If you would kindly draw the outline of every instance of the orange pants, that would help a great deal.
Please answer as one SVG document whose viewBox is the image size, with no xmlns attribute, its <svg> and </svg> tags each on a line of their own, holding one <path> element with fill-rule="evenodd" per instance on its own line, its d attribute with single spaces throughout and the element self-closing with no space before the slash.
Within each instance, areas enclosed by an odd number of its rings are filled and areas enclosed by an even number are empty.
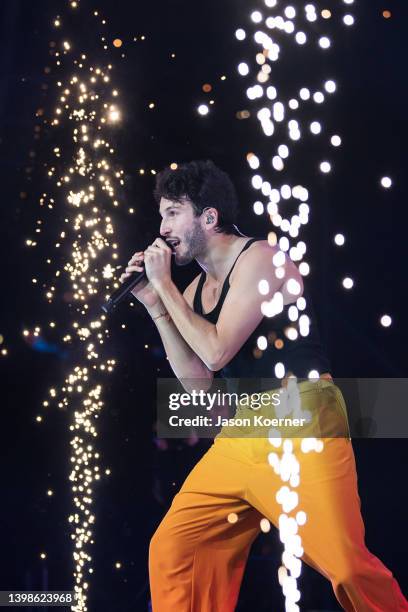
<svg viewBox="0 0 408 612">
<path fill-rule="evenodd" d="M 267 438 L 236 438 L 219 436 L 187 478 L 153 537 L 150 544 L 149 567 L 153 612 L 232 612 L 235 608 L 250 546 L 260 531 L 260 520 L 265 517 L 277 527 L 282 510 L 276 499 L 276 493 L 284 483 L 268 463 L 268 455 L 273 449 Z M 323 438 L 325 448 L 321 453 L 311 452 L 306 454 L 300 451 L 300 439 L 293 439 L 294 451 L 300 464 L 300 483 L 295 490 L 299 496 L 298 508 L 307 514 L 307 522 L 298 528 L 304 551 L 303 560 L 331 581 L 335 595 L 342 608 L 348 612 L 408 612 L 408 604 L 391 572 L 366 547 L 364 540 L 364 524 L 361 516 L 355 463 L 351 440 L 347 437 Z M 320 382 L 320 391 L 329 385 L 341 404 L 341 391 L 331 382 Z M 314 401 L 306 381 L 305 394 L 311 407 Z M 234 512 L 239 519 L 232 524 L 226 517 Z M 343 410 L 339 418 L 344 418 Z"/>
</svg>

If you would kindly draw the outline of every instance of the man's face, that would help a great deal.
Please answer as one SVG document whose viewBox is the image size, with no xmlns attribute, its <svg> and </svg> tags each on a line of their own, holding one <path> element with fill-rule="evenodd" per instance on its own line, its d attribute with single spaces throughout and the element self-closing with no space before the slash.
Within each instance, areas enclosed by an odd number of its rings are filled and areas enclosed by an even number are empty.
<svg viewBox="0 0 408 612">
<path fill-rule="evenodd" d="M 188 199 L 183 199 L 182 202 L 176 202 L 165 198 L 161 198 L 160 205 L 160 213 L 162 217 L 160 229 L 160 233 L 166 241 L 174 242 L 175 261 L 177 265 L 185 265 L 189 263 L 206 250 L 206 235 L 201 225 L 201 217 L 195 216 L 192 204 Z"/>
</svg>

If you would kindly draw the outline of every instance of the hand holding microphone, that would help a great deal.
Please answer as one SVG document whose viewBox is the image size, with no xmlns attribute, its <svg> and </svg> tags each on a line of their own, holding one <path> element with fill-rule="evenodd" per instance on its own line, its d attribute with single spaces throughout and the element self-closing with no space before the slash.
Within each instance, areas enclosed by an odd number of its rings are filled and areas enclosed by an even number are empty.
<svg viewBox="0 0 408 612">
<path fill-rule="evenodd" d="M 120 282 L 123 283 L 128 279 L 136 274 L 144 273 L 144 276 L 129 292 L 142 303 L 146 307 L 152 307 L 160 300 L 159 296 L 151 284 L 146 275 L 145 268 L 142 264 L 144 263 L 144 251 L 138 251 L 132 256 L 128 263 L 124 273 L 120 276 Z"/>
<path fill-rule="evenodd" d="M 160 301 L 160 297 L 154 286 L 166 278 L 171 278 L 170 273 L 170 267 L 171 255 L 175 253 L 170 246 L 161 238 L 157 238 L 145 251 L 139 251 L 135 253 L 129 261 L 124 273 L 121 275 L 120 280 L 122 284 L 109 298 L 102 306 L 103 311 L 108 314 L 131 292 L 146 308 L 150 309 L 156 306 Z"/>
</svg>

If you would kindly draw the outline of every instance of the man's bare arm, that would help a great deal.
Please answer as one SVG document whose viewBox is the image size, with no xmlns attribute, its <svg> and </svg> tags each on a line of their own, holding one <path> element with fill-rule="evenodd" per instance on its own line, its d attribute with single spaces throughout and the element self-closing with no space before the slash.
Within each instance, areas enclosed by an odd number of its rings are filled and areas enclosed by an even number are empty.
<svg viewBox="0 0 408 612">
<path fill-rule="evenodd" d="M 183 338 L 173 321 L 169 321 L 167 316 L 158 316 L 167 310 L 161 301 L 156 306 L 147 309 L 152 318 L 156 318 L 155 323 L 161 337 L 165 351 L 171 367 L 175 375 L 182 383 L 184 388 L 189 392 L 193 389 L 206 391 L 211 386 L 213 378 L 213 372 L 207 368 L 200 358 L 191 348 Z M 184 293 L 187 307 L 191 307 L 193 296 L 191 289 L 195 281 L 187 287 Z"/>
<path fill-rule="evenodd" d="M 289 258 L 285 257 L 283 278 L 278 278 L 271 259 L 277 250 L 264 243 L 258 243 L 246 252 L 238 262 L 233 279 L 216 325 L 210 323 L 191 309 L 170 278 L 162 282 L 156 281 L 156 290 L 159 294 L 163 303 L 186 342 L 210 370 L 217 371 L 226 365 L 235 355 L 260 322 L 263 316 L 261 308 L 262 302 L 272 297 L 276 292 L 281 292 L 284 304 L 293 302 L 301 295 L 303 288 L 301 276 L 297 268 Z M 260 295 L 258 288 L 259 280 L 268 280 L 269 288 L 269 295 Z M 289 291 L 292 279 L 298 282 L 299 291 L 293 294 Z"/>
</svg>

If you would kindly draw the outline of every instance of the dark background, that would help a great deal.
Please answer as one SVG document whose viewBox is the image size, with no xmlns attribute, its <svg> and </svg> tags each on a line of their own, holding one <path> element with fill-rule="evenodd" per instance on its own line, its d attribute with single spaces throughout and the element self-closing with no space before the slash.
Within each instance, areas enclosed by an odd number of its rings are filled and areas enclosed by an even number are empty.
<svg viewBox="0 0 408 612">
<path fill-rule="evenodd" d="M 22 329 L 48 320 L 44 301 L 29 279 L 45 271 L 44 254 L 56 228 L 47 226 L 40 251 L 23 246 L 38 213 L 38 199 L 44 188 L 46 163 L 51 141 L 37 109 L 51 109 L 55 101 L 55 80 L 48 44 L 57 37 L 50 25 L 57 14 L 62 15 L 78 47 L 83 44 L 97 59 L 101 47 L 99 31 L 89 15 L 95 7 L 106 16 L 105 34 L 125 116 L 116 141 L 117 156 L 126 174 L 123 198 L 137 210 L 133 217 L 117 216 L 118 240 L 124 261 L 146 235 L 156 236 L 159 218 L 151 195 L 154 177 L 149 173 L 172 162 L 209 157 L 229 173 L 236 184 L 241 207 L 240 228 L 248 235 L 265 235 L 270 227 L 266 217 L 256 218 L 251 209 L 255 197 L 245 156 L 251 150 L 269 160 L 278 143 L 262 136 L 255 117 L 239 122 L 235 112 L 252 106 L 244 94 L 249 82 L 237 74 L 236 63 L 255 54 L 251 44 L 235 41 L 234 30 L 247 26 L 249 12 L 263 5 L 239 0 L 210 0 L 204 3 L 176 0 L 141 3 L 82 2 L 80 18 L 70 22 L 68 2 L 5 0 L 1 3 L 0 99 L 2 305 L 0 329 L 8 355 L 1 355 L 2 394 L 0 483 L 0 589 L 70 589 L 73 564 L 67 516 L 70 512 L 67 413 L 57 410 L 49 413 L 43 426 L 35 422 L 48 389 L 63 378 L 69 358 L 58 345 L 53 352 L 36 351 L 23 338 Z M 327 178 L 315 170 L 328 149 L 309 138 L 299 144 L 285 179 L 307 185 L 311 194 L 312 219 L 301 238 L 307 242 L 311 267 L 309 279 L 324 341 L 336 377 L 403 377 L 407 375 L 406 268 L 407 254 L 405 198 L 407 81 L 406 76 L 406 11 L 402 3 L 371 1 L 347 7 L 334 2 L 317 3 L 316 7 L 333 9 L 333 19 L 304 27 L 329 33 L 335 44 L 327 54 L 297 53 L 288 50 L 274 73 L 281 90 L 290 92 L 332 77 L 338 82 L 338 93 L 318 111 L 329 132 L 341 134 L 344 144 L 330 154 L 335 168 Z M 185 476 L 204 451 L 207 442 L 192 445 L 172 441 L 164 451 L 153 438 L 155 376 L 170 374 L 156 331 L 140 308 L 124 305 L 110 319 L 110 342 L 119 363 L 107 386 L 98 439 L 103 469 L 108 466 L 113 473 L 96 488 L 94 509 L 97 517 L 90 594 L 90 610 L 148 610 L 147 552 L 149 539 Z M 354 440 L 368 547 L 394 572 L 404 592 L 408 591 L 405 529 L 407 444 L 401 440 Z M 260 537 L 252 549 L 238 610 L 268 610 L 282 601 L 276 575 L 281 548 L 276 534 Z M 302 610 L 338 610 L 329 584 L 306 566 L 301 580 Z M 176 270 L 177 281 L 183 289 L 197 269 Z M 198 116 L 196 106 L 213 98 L 215 103 L 207 117 Z M 353 291 L 344 291 L 340 280 L 348 274 L 356 280 Z M 348 11 L 357 18 L 352 28 L 343 27 L 341 16 Z M 379 188 L 379 179 L 386 174 L 394 178 L 391 190 Z M 335 248 L 332 238 L 338 231 L 346 235 L 346 246 Z M 383 312 L 392 315 L 393 326 L 384 329 L 378 322 Z M 118 50 L 111 44 L 116 36 L 124 41 Z M 210 95 L 202 92 L 203 83 L 214 86 Z M 382 18 L 384 8 L 392 11 L 392 19 Z"/>
</svg>

